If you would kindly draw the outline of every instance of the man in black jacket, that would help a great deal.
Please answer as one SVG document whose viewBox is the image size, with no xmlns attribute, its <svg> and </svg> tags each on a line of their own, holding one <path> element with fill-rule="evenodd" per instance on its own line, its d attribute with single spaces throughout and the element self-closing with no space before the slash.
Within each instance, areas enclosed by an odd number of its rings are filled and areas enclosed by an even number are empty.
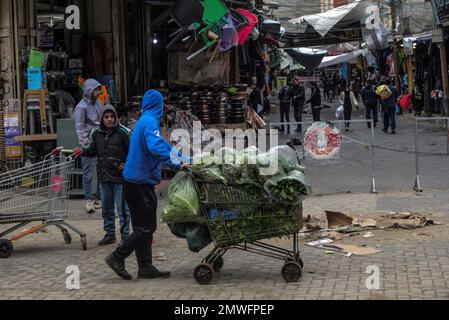
<svg viewBox="0 0 449 320">
<path fill-rule="evenodd" d="M 312 107 L 313 117 L 314 122 L 320 122 L 321 120 L 321 107 L 322 101 L 321 96 L 321 92 L 318 86 L 315 82 L 312 82 L 311 85 L 312 94 L 310 99 L 306 103 L 310 103 Z"/>
<path fill-rule="evenodd" d="M 376 127 L 378 122 L 378 97 L 375 91 L 375 87 L 373 83 L 373 81 L 369 80 L 366 85 L 362 90 L 362 99 L 365 106 L 366 112 L 366 119 L 369 120 L 373 119 L 374 123 L 374 127 Z M 371 129 L 371 122 L 368 122 L 368 128 Z"/>
<path fill-rule="evenodd" d="M 303 115 L 305 100 L 305 89 L 304 87 L 298 78 L 294 78 L 293 89 L 293 100 L 294 114 L 296 122 L 302 122 L 303 120 Z M 302 132 L 302 125 L 298 125 L 296 132 Z"/>
<path fill-rule="evenodd" d="M 92 144 L 83 150 L 83 154 L 94 154 L 98 157 L 97 172 L 102 194 L 102 202 L 105 236 L 97 245 L 102 246 L 116 243 L 115 210 L 116 206 L 120 222 L 121 239 L 124 241 L 129 238 L 130 232 L 130 217 L 129 210 L 125 202 L 123 191 L 124 180 L 122 174 L 128 154 L 130 142 L 130 131 L 126 128 L 120 125 L 116 111 L 113 106 L 107 105 L 102 112 L 100 129 L 93 132 L 92 139 Z"/>
<path fill-rule="evenodd" d="M 293 97 L 293 88 L 288 85 L 283 87 L 280 91 L 279 95 L 280 105 L 280 109 L 281 123 L 285 123 L 285 119 L 289 124 L 290 122 L 290 115 L 291 105 Z M 283 124 L 280 131 L 285 133 L 285 128 Z M 290 134 L 290 125 L 288 125 L 287 128 L 287 134 Z"/>
</svg>

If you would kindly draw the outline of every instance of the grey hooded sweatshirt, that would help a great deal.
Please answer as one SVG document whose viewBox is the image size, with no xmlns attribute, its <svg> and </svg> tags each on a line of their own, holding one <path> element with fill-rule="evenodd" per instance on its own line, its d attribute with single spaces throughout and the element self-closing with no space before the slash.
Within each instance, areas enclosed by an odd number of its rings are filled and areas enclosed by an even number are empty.
<svg viewBox="0 0 449 320">
<path fill-rule="evenodd" d="M 101 117 L 103 106 L 102 102 L 100 100 L 92 101 L 92 93 L 96 88 L 102 87 L 100 83 L 93 79 L 88 79 L 85 83 L 84 88 L 83 99 L 79 103 L 75 109 L 75 113 L 76 131 L 79 141 L 80 145 L 83 147 L 91 144 L 91 135 L 95 130 L 100 128 Z"/>
</svg>

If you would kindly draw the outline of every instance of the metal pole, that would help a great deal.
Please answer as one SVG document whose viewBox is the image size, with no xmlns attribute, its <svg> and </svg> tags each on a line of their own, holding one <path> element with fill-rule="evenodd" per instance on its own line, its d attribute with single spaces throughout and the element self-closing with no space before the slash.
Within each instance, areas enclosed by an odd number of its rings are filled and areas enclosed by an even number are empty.
<svg viewBox="0 0 449 320">
<path fill-rule="evenodd" d="M 447 136 L 448 134 L 447 139 L 447 155 L 449 155 L 449 118 L 447 118 Z"/>
<path fill-rule="evenodd" d="M 375 138 L 374 121 L 375 120 L 371 119 L 371 139 L 372 159 L 372 177 L 371 194 L 377 194 L 376 185 L 376 175 L 375 156 Z"/>
<path fill-rule="evenodd" d="M 400 91 L 401 93 L 401 83 L 399 77 L 399 57 L 398 52 L 399 46 L 398 41 L 396 37 L 397 33 L 396 26 L 396 21 L 397 19 L 399 6 L 401 5 L 400 0 L 399 1 L 395 1 L 392 5 L 391 12 L 392 23 L 393 35 L 393 56 L 394 60 L 395 82 L 395 86 L 399 93 Z"/>
<path fill-rule="evenodd" d="M 418 119 L 415 119 L 415 158 L 416 170 L 415 185 L 414 190 L 417 192 L 423 192 L 420 181 L 419 162 L 419 147 L 418 128 Z"/>
<path fill-rule="evenodd" d="M 441 68 L 442 72 L 443 92 L 444 100 L 444 108 L 446 116 L 448 116 L 449 114 L 449 87 L 448 68 L 446 50 L 446 45 L 443 41 L 443 43 L 438 44 L 440 51 Z"/>
</svg>

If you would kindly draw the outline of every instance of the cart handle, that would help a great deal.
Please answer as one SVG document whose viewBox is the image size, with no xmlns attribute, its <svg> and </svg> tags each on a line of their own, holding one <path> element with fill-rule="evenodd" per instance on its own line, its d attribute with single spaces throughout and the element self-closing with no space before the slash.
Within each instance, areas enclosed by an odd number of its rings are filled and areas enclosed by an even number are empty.
<svg viewBox="0 0 449 320">
<path fill-rule="evenodd" d="M 64 149 L 64 147 L 59 147 L 55 149 L 54 149 L 50 155 L 48 156 L 61 156 L 62 153 L 66 153 L 71 154 L 69 157 L 77 158 L 82 154 L 80 154 L 75 150 L 77 149 Z"/>
</svg>

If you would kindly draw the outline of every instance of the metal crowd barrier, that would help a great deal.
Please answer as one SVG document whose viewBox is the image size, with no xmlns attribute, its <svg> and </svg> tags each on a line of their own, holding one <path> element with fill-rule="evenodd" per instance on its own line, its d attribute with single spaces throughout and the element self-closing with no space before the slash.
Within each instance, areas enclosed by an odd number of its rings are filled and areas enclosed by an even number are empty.
<svg viewBox="0 0 449 320">
<path fill-rule="evenodd" d="M 371 124 L 371 135 L 369 144 L 371 151 L 372 172 L 371 184 L 371 188 L 370 193 L 375 194 L 377 193 L 376 182 L 376 163 L 375 140 L 375 133 L 374 120 L 359 119 L 347 121 L 345 120 L 341 120 L 323 121 L 329 123 L 330 123 L 337 127 L 340 131 L 342 139 L 342 145 L 343 147 L 344 127 L 346 123 L 350 124 L 355 123 Z M 280 126 L 285 128 L 289 126 L 292 128 L 301 125 L 303 128 L 303 133 L 307 130 L 306 127 L 308 125 L 312 125 L 315 121 L 304 121 L 300 122 L 270 123 L 269 126 L 270 130 Z M 304 143 L 302 143 L 303 158 L 305 161 L 305 148 Z M 357 142 L 359 142 L 352 139 L 349 139 Z M 340 156 L 341 159 L 341 153 Z"/>
<path fill-rule="evenodd" d="M 416 117 L 415 120 L 415 163 L 416 167 L 415 184 L 413 190 L 417 192 L 423 192 L 423 189 L 421 183 L 420 168 L 420 164 L 419 160 L 420 156 L 419 145 L 419 122 L 434 121 L 443 120 L 447 122 L 447 148 L 446 155 L 449 155 L 449 117 L 431 117 L 433 118 L 425 117 Z"/>
</svg>

